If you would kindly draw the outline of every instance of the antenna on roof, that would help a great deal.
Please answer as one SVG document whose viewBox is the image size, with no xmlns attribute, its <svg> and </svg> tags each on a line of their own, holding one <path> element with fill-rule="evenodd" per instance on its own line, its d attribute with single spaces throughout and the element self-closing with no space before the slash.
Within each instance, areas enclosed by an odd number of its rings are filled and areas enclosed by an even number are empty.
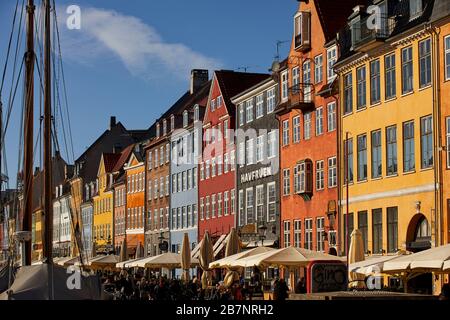
<svg viewBox="0 0 450 320">
<path fill-rule="evenodd" d="M 246 71 L 251 67 L 249 66 L 244 66 L 236 68 L 236 71 L 240 71 L 243 70 L 244 72 L 248 72 Z"/>
<path fill-rule="evenodd" d="M 290 41 L 283 41 L 277 40 L 276 45 L 276 56 L 274 57 L 275 61 L 279 61 L 280 59 L 280 46 L 285 43 L 286 43 Z"/>
</svg>

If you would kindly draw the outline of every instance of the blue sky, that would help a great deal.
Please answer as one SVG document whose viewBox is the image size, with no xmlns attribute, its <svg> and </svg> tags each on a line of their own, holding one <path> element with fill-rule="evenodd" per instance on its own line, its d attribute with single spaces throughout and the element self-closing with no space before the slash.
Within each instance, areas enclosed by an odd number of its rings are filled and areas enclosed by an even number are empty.
<svg viewBox="0 0 450 320">
<path fill-rule="evenodd" d="M 77 0 L 70 2 L 57 0 L 63 58 L 68 94 L 75 159 L 106 129 L 111 115 L 115 115 L 127 128 L 134 129 L 147 128 L 188 88 L 189 70 L 193 68 L 219 68 L 236 70 L 245 67 L 251 72 L 267 72 L 274 58 L 277 40 L 289 40 L 292 34 L 292 18 L 298 5 L 296 0 L 230 0 L 226 1 L 212 0 L 183 1 L 179 0 L 152 1 L 144 0 Z M 16 0 L 0 0 L 0 65 L 3 69 L 7 44 Z M 19 131 L 18 118 L 20 103 L 14 106 L 15 112 L 11 121 L 15 123 L 6 134 L 9 173 L 12 177 L 17 169 L 17 148 Z M 69 4 L 77 4 L 81 9 L 81 30 L 69 30 L 65 27 L 66 9 Z M 6 105 L 11 81 L 7 81 L 2 100 Z M 287 54 L 289 44 L 283 44 L 281 52 L 283 56 Z"/>
</svg>

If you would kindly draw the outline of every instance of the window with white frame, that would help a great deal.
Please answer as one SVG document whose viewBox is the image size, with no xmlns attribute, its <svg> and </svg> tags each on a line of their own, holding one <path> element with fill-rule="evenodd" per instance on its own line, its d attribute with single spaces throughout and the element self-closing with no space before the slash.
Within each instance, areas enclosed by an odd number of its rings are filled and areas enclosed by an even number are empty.
<svg viewBox="0 0 450 320">
<path fill-rule="evenodd" d="M 216 194 L 213 194 L 211 197 L 211 217 L 214 218 L 216 217 Z"/>
<path fill-rule="evenodd" d="M 294 67 L 292 70 L 292 86 L 297 90 L 299 89 L 300 77 L 299 67 Z"/>
<path fill-rule="evenodd" d="M 238 208 L 239 212 L 239 216 L 240 226 L 242 226 L 246 224 L 245 220 L 244 203 L 244 190 L 239 190 L 239 200 L 238 198 L 239 203 Z"/>
<path fill-rule="evenodd" d="M 282 138 L 283 146 L 285 146 L 289 144 L 289 120 L 284 120 L 282 123 Z"/>
<path fill-rule="evenodd" d="M 199 121 L 200 115 L 199 109 L 199 105 L 195 105 L 194 110 L 194 119 L 195 121 Z"/>
<path fill-rule="evenodd" d="M 305 235 L 304 248 L 311 250 L 313 249 L 313 238 L 312 240 L 313 234 L 313 220 L 311 219 L 305 219 Z"/>
<path fill-rule="evenodd" d="M 216 108 L 218 109 L 222 106 L 223 102 L 222 96 L 218 96 L 216 99 Z"/>
<path fill-rule="evenodd" d="M 204 198 L 200 198 L 200 220 L 202 220 L 203 221 L 205 217 L 204 206 Z"/>
<path fill-rule="evenodd" d="M 323 107 L 320 107 L 316 109 L 315 114 L 315 120 L 316 124 L 315 126 L 316 132 L 316 136 L 321 135 L 323 132 Z"/>
<path fill-rule="evenodd" d="M 446 148 L 445 148 L 447 156 L 447 168 L 450 168 L 450 117 L 446 117 Z"/>
<path fill-rule="evenodd" d="M 160 189 L 159 195 L 160 193 L 160 198 L 162 198 L 163 197 L 165 192 L 164 191 L 164 177 L 160 177 L 160 186 L 159 191 Z"/>
<path fill-rule="evenodd" d="M 170 119 L 171 125 L 170 129 L 172 132 L 175 128 L 175 117 L 173 114 Z"/>
<path fill-rule="evenodd" d="M 165 178 L 165 195 L 168 196 L 169 194 L 169 176 L 168 174 Z"/>
<path fill-rule="evenodd" d="M 254 212 L 254 192 L 253 188 L 250 188 L 246 189 L 246 222 L 247 224 L 256 222 L 255 221 Z"/>
<path fill-rule="evenodd" d="M 336 157 L 332 157 L 328 159 L 328 186 L 329 188 L 338 186 L 337 185 L 337 159 Z"/>
<path fill-rule="evenodd" d="M 300 116 L 295 116 L 292 121 L 293 123 L 293 143 L 297 143 L 300 142 Z"/>
<path fill-rule="evenodd" d="M 229 128 L 230 130 L 229 123 L 229 119 L 225 119 L 224 122 L 223 132 L 226 142 L 228 142 L 230 138 L 229 135 L 229 131 L 230 133 Z"/>
<path fill-rule="evenodd" d="M 205 215 L 206 219 L 209 219 L 210 217 L 210 196 L 206 196 L 206 201 L 205 199 L 206 205 L 206 210 Z"/>
<path fill-rule="evenodd" d="M 216 175 L 216 158 L 214 158 L 216 157 L 212 158 L 211 163 L 211 177 L 215 177 Z"/>
<path fill-rule="evenodd" d="M 218 193 L 217 196 L 217 202 L 218 200 L 217 209 L 217 216 L 220 217 L 222 216 L 222 207 L 223 203 L 222 200 L 222 193 Z"/>
<path fill-rule="evenodd" d="M 259 185 L 257 186 L 256 187 L 256 222 L 258 223 L 262 223 L 260 222 L 265 221 L 264 216 L 264 185 Z"/>
<path fill-rule="evenodd" d="M 203 181 L 205 177 L 204 165 L 203 161 L 201 164 L 200 162 L 200 180 Z"/>
<path fill-rule="evenodd" d="M 223 197 L 224 197 L 223 202 L 224 200 L 224 209 L 223 207 L 224 214 L 225 216 L 229 215 L 229 191 L 225 191 Z"/>
<path fill-rule="evenodd" d="M 264 159 L 264 135 L 261 135 L 257 137 L 256 155 L 256 161 L 258 162 L 262 162 Z"/>
<path fill-rule="evenodd" d="M 311 138 L 311 128 L 312 116 L 312 112 L 308 112 L 304 114 L 304 139 L 307 140 Z"/>
<path fill-rule="evenodd" d="M 333 67 L 337 60 L 337 48 L 338 47 L 334 46 L 328 49 L 327 50 L 327 79 L 328 83 L 329 83 L 335 79 L 336 75 L 333 69 Z"/>
<path fill-rule="evenodd" d="M 324 228 L 325 218 L 323 217 L 319 217 L 316 221 L 316 231 L 317 251 L 323 252 L 324 250 Z"/>
<path fill-rule="evenodd" d="M 153 166 L 152 157 L 152 152 L 149 152 L 147 153 L 148 157 L 147 162 L 148 170 L 152 170 Z"/>
<path fill-rule="evenodd" d="M 283 195 L 285 196 L 290 195 L 290 169 L 283 169 Z"/>
<path fill-rule="evenodd" d="M 217 174 L 220 175 L 222 174 L 223 170 L 223 158 L 220 154 L 217 158 Z"/>
<path fill-rule="evenodd" d="M 156 138 L 159 138 L 160 136 L 160 125 L 158 122 L 156 125 Z"/>
<path fill-rule="evenodd" d="M 236 166 L 235 159 L 235 150 L 232 150 L 230 154 L 230 161 L 231 171 L 234 171 Z"/>
<path fill-rule="evenodd" d="M 187 207 L 187 224 L 186 222 L 187 227 L 191 227 L 192 225 L 192 207 L 193 206 L 189 205 Z"/>
<path fill-rule="evenodd" d="M 164 164 L 164 146 L 161 146 L 160 149 L 160 166 Z"/>
<path fill-rule="evenodd" d="M 206 160 L 205 165 L 205 179 L 209 179 L 210 177 L 210 160 Z"/>
<path fill-rule="evenodd" d="M 240 103 L 238 107 L 239 113 L 239 124 L 241 127 L 244 123 L 244 106 L 241 102 L 241 105 Z"/>
<path fill-rule="evenodd" d="M 276 182 L 272 182 L 267 184 L 267 211 L 268 221 L 271 222 L 276 220 L 276 198 L 277 200 L 276 191 Z"/>
<path fill-rule="evenodd" d="M 324 161 L 322 160 L 318 160 L 320 161 L 316 161 L 316 189 L 319 190 L 323 190 L 324 188 Z"/>
<path fill-rule="evenodd" d="M 275 88 L 274 88 L 267 90 L 267 114 L 269 114 L 273 112 L 275 108 L 276 103 L 275 98 Z M 450 56 L 448 60 L 450 61 Z M 450 44 L 449 47 L 450 49 Z M 450 71 L 449 74 L 450 76 Z"/>
<path fill-rule="evenodd" d="M 284 247 L 289 247 L 291 245 L 290 240 L 290 222 L 291 221 L 288 220 L 284 221 L 283 236 L 284 234 Z"/>
<path fill-rule="evenodd" d="M 230 193 L 231 211 L 230 209 L 231 213 L 231 214 L 235 214 L 235 204 L 236 206 L 235 197 L 236 197 L 235 193 L 235 189 L 232 189 Z"/>
<path fill-rule="evenodd" d="M 311 62 L 312 61 L 308 60 L 303 63 L 303 85 L 304 83 L 303 92 L 303 97 L 304 101 L 311 101 L 311 95 L 312 87 L 311 82 L 312 84 L 311 77 Z"/>
<path fill-rule="evenodd" d="M 410 12 L 410 18 L 411 20 L 421 15 L 423 9 L 423 5 L 422 0 L 410 0 L 409 6 Z"/>
<path fill-rule="evenodd" d="M 328 132 L 336 130 L 336 102 L 330 102 L 327 106 L 327 118 L 328 122 L 327 125 Z"/>
<path fill-rule="evenodd" d="M 319 83 L 323 81 L 323 56 L 321 55 L 319 55 L 314 58 L 314 74 L 315 78 L 314 79 L 315 83 Z"/>
<path fill-rule="evenodd" d="M 246 123 L 249 123 L 253 121 L 254 116 L 253 103 L 253 99 L 249 99 L 251 100 L 246 101 Z"/>
<path fill-rule="evenodd" d="M 154 182 L 154 199 L 157 199 L 158 197 L 158 179 L 155 179 Z"/>
<path fill-rule="evenodd" d="M 165 147 L 165 162 L 168 163 L 169 163 L 170 159 L 170 145 L 168 142 Z"/>
<path fill-rule="evenodd" d="M 212 99 L 210 105 L 211 111 L 214 111 L 215 109 L 215 99 Z"/>
<path fill-rule="evenodd" d="M 245 164 L 245 144 L 244 142 L 240 142 L 239 147 L 239 163 L 240 167 L 243 167 Z"/>
<path fill-rule="evenodd" d="M 229 169 L 229 154 L 227 153 L 225 153 L 224 158 L 224 169 L 223 167 L 224 173 L 228 173 Z"/>
<path fill-rule="evenodd" d="M 261 118 L 264 114 L 263 101 L 263 94 L 261 94 L 256 97 L 256 119 L 257 119 Z"/>
<path fill-rule="evenodd" d="M 301 220 L 294 220 L 294 247 L 301 248 Z"/>
<path fill-rule="evenodd" d="M 450 80 L 450 35 L 449 35 L 445 37 L 444 42 L 444 49 L 445 69 L 445 78 L 446 80 Z"/>
<path fill-rule="evenodd" d="M 278 131 L 274 130 L 268 133 L 268 142 L 267 157 L 270 159 L 274 157 L 276 157 L 277 153 L 277 143 L 276 145 L 277 139 L 277 132 Z"/>
<path fill-rule="evenodd" d="M 193 182 L 192 187 L 195 188 L 197 187 L 198 183 L 198 169 L 199 168 L 195 167 L 192 172 L 193 178 Z"/>
<path fill-rule="evenodd" d="M 178 192 L 177 185 L 177 176 L 176 174 L 172 174 L 172 193 L 176 193 Z"/>
<path fill-rule="evenodd" d="M 248 139 L 246 142 L 246 157 L 247 165 L 255 164 L 254 163 L 254 139 Z"/>
<path fill-rule="evenodd" d="M 283 101 L 286 101 L 288 97 L 288 71 L 284 71 L 281 75 L 281 96 Z"/>
</svg>

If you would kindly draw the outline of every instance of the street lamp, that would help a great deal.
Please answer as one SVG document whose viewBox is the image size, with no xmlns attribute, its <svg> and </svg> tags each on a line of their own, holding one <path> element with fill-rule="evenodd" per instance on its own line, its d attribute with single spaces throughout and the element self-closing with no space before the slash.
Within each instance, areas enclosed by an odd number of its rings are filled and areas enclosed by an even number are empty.
<svg viewBox="0 0 450 320">
<path fill-rule="evenodd" d="M 258 228 L 258 234 L 261 241 L 263 247 L 263 242 L 266 237 L 267 227 L 265 223 L 263 222 Z"/>
</svg>

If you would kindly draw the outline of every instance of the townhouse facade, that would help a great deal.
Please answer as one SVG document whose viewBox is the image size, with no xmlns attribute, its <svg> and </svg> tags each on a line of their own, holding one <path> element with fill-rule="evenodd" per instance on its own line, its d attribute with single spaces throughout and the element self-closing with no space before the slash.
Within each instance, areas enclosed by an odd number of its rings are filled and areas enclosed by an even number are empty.
<svg viewBox="0 0 450 320">
<path fill-rule="evenodd" d="M 208 231 L 215 242 L 214 256 L 217 256 L 225 244 L 225 237 L 236 224 L 236 154 L 235 143 L 236 107 L 231 101 L 232 97 L 266 79 L 267 75 L 261 74 L 236 72 L 225 70 L 214 71 L 203 123 L 203 151 L 199 162 L 200 166 L 199 193 L 199 239 L 203 238 L 205 231 Z M 224 212 L 224 206 L 229 204 Z"/>
<path fill-rule="evenodd" d="M 364 6 L 357 6 L 348 20 L 348 26 L 339 33 L 342 56 L 335 68 L 340 75 L 341 121 L 340 142 L 342 167 L 340 185 L 342 189 L 341 198 L 343 241 L 348 243 L 348 236 L 354 228 L 361 229 L 367 254 L 394 254 L 400 251 L 420 251 L 442 244 L 447 232 L 442 231 L 449 214 L 443 212 L 442 169 L 446 174 L 440 127 L 445 124 L 438 98 L 438 86 L 446 86 L 438 79 L 439 62 L 445 54 L 444 38 L 437 36 L 432 22 L 449 15 L 449 8 L 445 1 L 409 0 L 406 7 L 403 1 L 380 1 L 375 4 L 382 10 L 377 28 L 368 28 L 368 15 Z M 432 292 L 432 274 L 424 274 L 408 282 L 413 286 L 418 287 L 425 292 Z M 440 39 L 444 46 L 438 45 Z"/>
<path fill-rule="evenodd" d="M 337 213 L 338 191 L 338 135 L 337 115 L 339 107 L 337 84 L 337 76 L 332 69 L 338 57 L 338 47 L 334 41 L 339 25 L 344 26 L 347 18 L 356 2 L 352 0 L 333 2 L 316 0 L 307 2 L 300 2 L 293 20 L 294 28 L 289 55 L 287 59 L 275 66 L 279 75 L 280 95 L 280 102 L 276 110 L 280 124 L 279 136 L 280 146 L 280 183 L 282 187 L 280 198 L 282 215 L 281 220 L 282 243 L 283 247 L 294 246 L 338 255 L 337 227 L 339 219 Z"/>
<path fill-rule="evenodd" d="M 180 253 L 185 232 L 188 234 L 191 250 L 195 249 L 198 244 L 198 181 L 199 177 L 197 160 L 201 152 L 202 122 L 205 111 L 206 103 L 210 87 L 209 74 L 207 70 L 192 70 L 191 77 L 190 95 L 191 97 L 186 103 L 184 108 L 178 116 L 182 118 L 180 126 L 175 129 L 171 136 L 171 148 L 172 152 L 170 174 L 171 172 L 170 223 L 171 252 Z"/>
<path fill-rule="evenodd" d="M 274 111 L 278 103 L 278 84 L 273 77 L 268 78 L 232 98 L 232 102 L 237 106 L 236 126 L 237 136 L 237 150 L 239 162 L 236 166 L 237 209 L 238 213 L 237 224 L 239 234 L 247 247 L 258 246 L 268 246 L 279 247 L 280 241 L 280 204 L 279 200 L 280 190 L 279 177 L 280 179 L 278 137 L 279 123 Z M 229 204 L 223 206 L 228 208 Z"/>
</svg>

